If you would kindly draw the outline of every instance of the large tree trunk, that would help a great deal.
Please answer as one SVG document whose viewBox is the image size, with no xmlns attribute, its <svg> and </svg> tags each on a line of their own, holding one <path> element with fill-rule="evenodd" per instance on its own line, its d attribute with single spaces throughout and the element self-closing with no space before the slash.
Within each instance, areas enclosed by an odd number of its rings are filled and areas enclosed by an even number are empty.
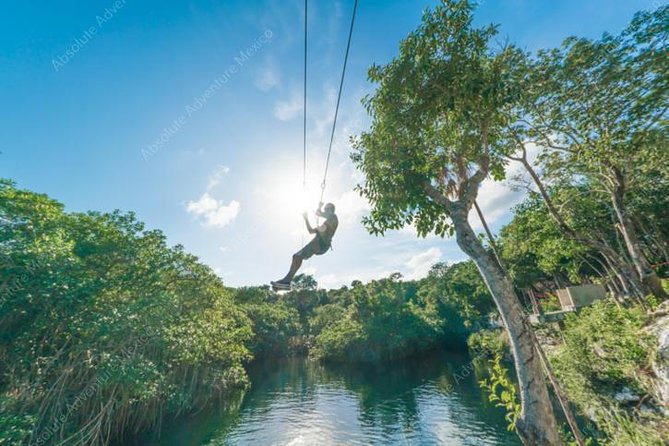
<svg viewBox="0 0 669 446">
<path fill-rule="evenodd" d="M 624 199 L 624 183 L 621 175 L 617 175 L 617 183 L 611 194 L 612 203 L 618 222 L 618 228 L 623 237 L 625 244 L 644 290 L 648 294 L 653 294 L 662 299 L 666 299 L 669 297 L 662 287 L 660 280 L 644 254 L 633 223 L 631 219 L 627 214 Z"/>
<path fill-rule="evenodd" d="M 476 264 L 495 302 L 508 333 L 515 364 L 519 384 L 521 401 L 521 414 L 517 424 L 518 433 L 525 445 L 561 445 L 557 424 L 545 382 L 540 358 L 535 352 L 532 329 L 511 283 L 492 256 L 484 247 L 472 229 L 467 219 L 468 210 L 458 203 L 452 208 L 451 217 L 455 228 L 458 245 Z"/>
</svg>

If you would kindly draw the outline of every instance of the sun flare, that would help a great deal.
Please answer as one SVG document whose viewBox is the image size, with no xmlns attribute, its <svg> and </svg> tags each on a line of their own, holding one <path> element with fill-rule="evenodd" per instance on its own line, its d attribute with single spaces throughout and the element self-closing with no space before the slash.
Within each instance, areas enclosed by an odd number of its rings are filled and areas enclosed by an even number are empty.
<svg viewBox="0 0 669 446">
<path fill-rule="evenodd" d="M 320 195 L 320 189 L 307 186 L 304 187 L 301 180 L 298 175 L 294 175 L 284 173 L 273 175 L 267 180 L 266 187 L 268 201 L 267 206 L 268 210 L 276 220 L 275 222 L 286 228 L 292 233 L 302 233 L 304 229 L 301 223 L 301 215 L 306 211 L 313 223 L 315 216 L 315 211 L 317 208 Z"/>
</svg>

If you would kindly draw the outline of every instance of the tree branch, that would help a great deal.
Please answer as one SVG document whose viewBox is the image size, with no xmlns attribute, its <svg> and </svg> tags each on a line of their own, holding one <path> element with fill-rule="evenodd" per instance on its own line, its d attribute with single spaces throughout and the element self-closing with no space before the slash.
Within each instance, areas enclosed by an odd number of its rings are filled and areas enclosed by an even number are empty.
<svg viewBox="0 0 669 446">
<path fill-rule="evenodd" d="M 479 161 L 479 169 L 470 177 L 464 180 L 460 189 L 462 192 L 459 198 L 459 200 L 466 210 L 470 209 L 477 195 L 479 185 L 487 176 L 489 172 L 490 159 L 488 155 L 483 155 Z"/>
<path fill-rule="evenodd" d="M 423 182 L 423 189 L 430 198 L 436 203 L 440 205 L 445 209 L 447 214 L 451 215 L 450 214 L 453 210 L 453 202 L 449 199 L 428 181 L 427 180 Z"/>
</svg>

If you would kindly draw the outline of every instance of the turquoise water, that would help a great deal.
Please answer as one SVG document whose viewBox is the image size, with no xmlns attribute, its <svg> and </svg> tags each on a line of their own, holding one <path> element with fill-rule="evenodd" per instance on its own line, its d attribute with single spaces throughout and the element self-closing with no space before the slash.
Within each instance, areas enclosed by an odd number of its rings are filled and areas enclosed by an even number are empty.
<svg viewBox="0 0 669 446">
<path fill-rule="evenodd" d="M 381 368 L 321 365 L 302 358 L 285 359 L 254 364 L 250 372 L 252 387 L 232 402 L 171 423 L 155 441 L 142 443 L 156 446 L 223 445 L 363 445 L 371 444 L 448 445 L 520 445 L 516 435 L 507 431 L 503 410 L 492 406 L 477 385 L 478 380 L 467 356 L 439 351 L 422 358 L 394 362 Z"/>
</svg>

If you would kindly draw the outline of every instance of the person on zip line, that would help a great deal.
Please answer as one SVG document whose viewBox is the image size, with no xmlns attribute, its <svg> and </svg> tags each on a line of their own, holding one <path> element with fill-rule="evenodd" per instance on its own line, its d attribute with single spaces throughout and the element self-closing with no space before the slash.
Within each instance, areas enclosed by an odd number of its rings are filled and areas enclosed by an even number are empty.
<svg viewBox="0 0 669 446">
<path fill-rule="evenodd" d="M 316 211 L 316 215 L 325 219 L 323 223 L 315 228 L 311 226 L 306 211 L 303 215 L 307 230 L 311 234 L 315 234 L 314 238 L 301 249 L 293 255 L 291 265 L 289 270 L 285 277 L 277 281 L 271 281 L 272 288 L 276 291 L 279 290 L 289 290 L 291 282 L 304 261 L 310 258 L 314 255 L 321 255 L 327 252 L 331 248 L 332 240 L 337 229 L 338 225 L 338 218 L 335 212 L 335 205 L 331 203 L 327 203 L 324 207 L 322 201 Z"/>
</svg>

